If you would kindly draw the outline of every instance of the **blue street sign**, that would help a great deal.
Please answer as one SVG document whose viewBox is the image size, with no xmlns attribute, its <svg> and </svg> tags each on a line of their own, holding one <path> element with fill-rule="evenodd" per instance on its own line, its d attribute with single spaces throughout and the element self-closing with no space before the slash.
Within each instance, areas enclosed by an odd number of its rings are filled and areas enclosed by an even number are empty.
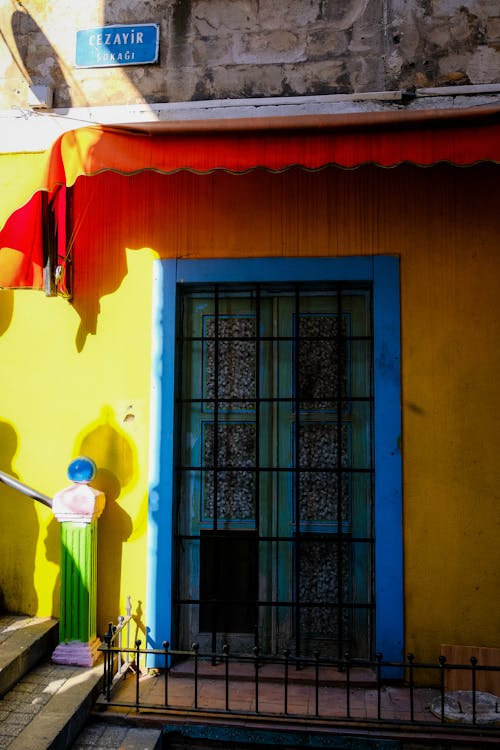
<svg viewBox="0 0 500 750">
<path fill-rule="evenodd" d="M 124 25 L 112 25 L 80 30 L 76 34 L 76 67 L 104 67 L 130 65 L 143 65 L 157 62 L 159 45 L 159 24 L 150 23 L 146 24 Z"/>
</svg>

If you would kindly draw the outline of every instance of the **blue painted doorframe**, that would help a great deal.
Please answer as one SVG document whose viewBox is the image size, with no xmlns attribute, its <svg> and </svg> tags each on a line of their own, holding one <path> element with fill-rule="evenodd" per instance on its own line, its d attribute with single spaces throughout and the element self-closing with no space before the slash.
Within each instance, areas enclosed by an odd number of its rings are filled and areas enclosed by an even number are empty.
<svg viewBox="0 0 500 750">
<path fill-rule="evenodd" d="M 400 448 L 401 422 L 399 259 L 391 256 L 327 258 L 204 260 L 159 260 L 154 262 L 151 450 L 148 523 L 147 602 L 148 647 L 161 648 L 162 641 L 172 639 L 172 578 L 174 487 L 174 423 L 175 348 L 177 289 L 182 283 L 225 282 L 271 282 L 320 281 L 373 282 L 374 373 L 375 410 L 374 414 L 375 506 L 375 647 L 387 660 L 401 660 L 403 645 L 403 571 L 401 458 Z"/>
</svg>

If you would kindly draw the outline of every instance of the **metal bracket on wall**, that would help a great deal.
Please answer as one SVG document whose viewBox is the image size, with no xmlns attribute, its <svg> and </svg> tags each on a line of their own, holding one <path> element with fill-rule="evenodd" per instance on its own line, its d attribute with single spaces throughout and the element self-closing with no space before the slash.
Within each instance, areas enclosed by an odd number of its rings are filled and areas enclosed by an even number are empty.
<svg viewBox="0 0 500 750">
<path fill-rule="evenodd" d="M 42 221 L 43 243 L 43 287 L 46 296 L 57 296 L 57 286 L 55 277 L 57 264 L 57 245 L 56 241 L 54 216 L 49 203 L 49 197 L 46 191 L 42 191 Z"/>
<path fill-rule="evenodd" d="M 70 188 L 66 188 L 50 198 L 46 192 L 42 192 L 42 221 L 43 243 L 43 286 L 45 295 L 50 297 L 61 296 L 70 299 L 72 295 L 72 277 L 73 273 L 71 251 L 71 243 L 67 241 L 71 233 L 72 221 L 72 204 L 71 197 L 72 193 Z M 61 215 L 64 210 L 65 218 L 61 221 Z M 66 248 L 62 252 L 61 248 Z"/>
</svg>

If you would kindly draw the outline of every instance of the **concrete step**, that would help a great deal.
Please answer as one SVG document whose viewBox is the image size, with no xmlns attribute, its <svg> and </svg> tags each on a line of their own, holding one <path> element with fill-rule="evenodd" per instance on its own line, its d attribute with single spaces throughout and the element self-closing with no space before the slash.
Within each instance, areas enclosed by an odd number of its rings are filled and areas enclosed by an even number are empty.
<svg viewBox="0 0 500 750">
<path fill-rule="evenodd" d="M 91 669 L 54 664 L 49 659 L 57 643 L 58 622 L 54 620 L 2 615 L 0 621 L 0 749 L 19 750 L 68 750 L 84 726 L 101 688 L 103 668 L 101 664 Z"/>
<path fill-rule="evenodd" d="M 92 668 L 72 667 L 54 664 L 47 661 L 42 663 L 22 679 L 4 698 L 0 705 L 0 736 L 10 737 L 9 750 L 68 750 L 86 722 L 100 689 L 102 677 L 102 664 Z"/>
<path fill-rule="evenodd" d="M 50 618 L 37 618 L 25 616 L 7 615 L 0 615 L 0 699 L 4 696 L 12 687 L 42 659 L 51 653 L 57 644 L 58 634 L 58 621 Z"/>
<path fill-rule="evenodd" d="M 126 725 L 119 725 L 98 719 L 90 719 L 71 747 L 71 750 L 158 750 L 161 746 L 161 729 Z"/>
</svg>

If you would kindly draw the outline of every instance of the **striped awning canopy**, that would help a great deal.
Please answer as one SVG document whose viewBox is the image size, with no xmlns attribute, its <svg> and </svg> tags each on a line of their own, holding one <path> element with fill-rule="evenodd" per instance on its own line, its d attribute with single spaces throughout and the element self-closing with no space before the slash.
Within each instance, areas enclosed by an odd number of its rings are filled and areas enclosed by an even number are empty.
<svg viewBox="0 0 500 750">
<path fill-rule="evenodd" d="M 370 164 L 388 168 L 407 163 L 423 167 L 444 163 L 468 167 L 483 162 L 500 163 L 500 107 L 478 107 L 459 109 L 357 113 L 353 114 L 217 120 L 198 120 L 182 122 L 159 122 L 129 125 L 98 125 L 79 128 L 62 134 L 47 151 L 41 153 L 0 155 L 0 185 L 2 192 L 0 211 L 0 286 L 7 288 L 22 287 L 43 288 L 44 249 L 57 220 L 56 216 L 48 230 L 44 216 L 59 196 L 81 176 L 93 176 L 109 170 L 128 176 L 148 169 L 169 175 L 184 169 L 202 175 L 220 170 L 239 175 L 258 168 L 276 172 L 298 167 L 307 170 L 317 170 L 329 166 L 351 169 Z"/>
</svg>

